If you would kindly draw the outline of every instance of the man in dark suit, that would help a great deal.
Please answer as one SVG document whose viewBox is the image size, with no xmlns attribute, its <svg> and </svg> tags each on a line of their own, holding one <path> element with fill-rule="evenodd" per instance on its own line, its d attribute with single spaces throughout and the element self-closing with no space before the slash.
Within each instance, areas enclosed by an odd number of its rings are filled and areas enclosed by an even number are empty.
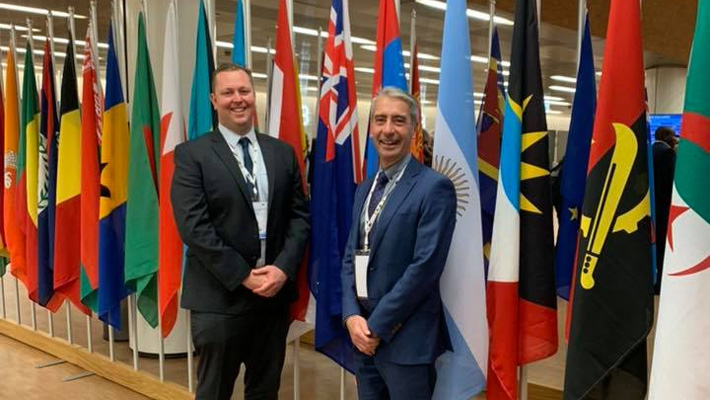
<svg viewBox="0 0 710 400">
<path fill-rule="evenodd" d="M 191 327 L 195 349 L 199 353 L 197 399 L 230 399 L 241 363 L 245 363 L 245 399 L 277 399 L 285 353 L 289 304 L 298 297 L 294 281 L 309 235 L 307 204 L 296 154 L 288 144 L 254 131 L 253 126 L 255 95 L 250 71 L 232 64 L 220 66 L 213 74 L 211 99 L 219 120 L 219 128 L 199 138 L 180 145 L 175 149 L 175 168 L 171 195 L 175 218 L 181 236 L 187 247 L 181 306 L 192 311 Z"/>
<path fill-rule="evenodd" d="M 676 155 L 675 149 L 678 142 L 674 130 L 668 127 L 659 127 L 655 133 L 655 140 L 652 147 L 653 153 L 654 192 L 656 223 L 656 261 L 657 275 L 655 287 L 655 293 L 659 295 L 663 266 L 669 213 L 672 195 Z"/>
<path fill-rule="evenodd" d="M 453 182 L 412 158 L 409 151 L 418 109 L 413 98 L 399 89 L 386 88 L 374 99 L 370 125 L 370 135 L 379 156 L 380 168 L 375 178 L 364 181 L 358 188 L 355 195 L 352 227 L 344 257 L 342 275 L 344 323 L 358 352 L 357 380 L 359 399 L 431 399 L 436 379 L 434 361 L 450 344 L 443 314 L 439 286 L 439 280 L 446 262 L 456 220 L 456 196 Z"/>
</svg>

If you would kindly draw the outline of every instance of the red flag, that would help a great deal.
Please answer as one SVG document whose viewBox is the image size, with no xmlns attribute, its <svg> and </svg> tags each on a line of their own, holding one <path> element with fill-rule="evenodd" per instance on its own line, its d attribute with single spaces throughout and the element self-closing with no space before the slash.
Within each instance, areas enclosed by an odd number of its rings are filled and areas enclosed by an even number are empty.
<svg viewBox="0 0 710 400">
<path fill-rule="evenodd" d="M 417 101 L 418 113 L 418 119 L 413 138 L 410 144 L 410 149 L 412 156 L 420 162 L 423 162 L 423 135 L 421 97 L 418 56 L 418 46 L 415 37 L 412 52 L 410 87 L 411 85 L 411 93 Z"/>
<path fill-rule="evenodd" d="M 178 303 L 178 292 L 180 287 L 183 252 L 183 245 L 174 220 L 170 195 L 170 191 L 174 167 L 173 161 L 174 149 L 177 145 L 185 140 L 185 128 L 179 92 L 179 74 L 175 66 L 178 65 L 177 40 L 177 30 L 174 6 L 171 2 L 168 11 L 164 43 L 161 124 L 160 145 L 161 149 L 160 162 L 159 197 L 159 262 L 158 285 L 161 326 L 163 337 L 168 337 L 177 319 Z"/>
<path fill-rule="evenodd" d="M 276 41 L 270 101 L 269 126 L 270 134 L 290 144 L 296 152 L 305 190 L 304 162 L 306 153 L 306 138 L 301 119 L 301 100 L 298 79 L 298 71 L 293 51 L 292 38 L 287 9 L 287 4 L 285 0 L 280 0 L 279 4 L 276 33 Z M 310 293 L 307 281 L 307 264 L 308 256 L 306 255 L 302 261 L 297 279 L 298 299 L 291 307 L 291 319 L 304 321 L 310 297 Z"/>
<path fill-rule="evenodd" d="M 80 224 L 81 240 L 81 302 L 95 312 L 98 312 L 98 229 L 99 219 L 100 173 L 99 158 L 100 150 L 103 102 L 102 93 L 94 63 L 95 56 L 93 46 L 94 39 L 91 27 L 87 30 L 84 62 L 82 70 L 83 84 L 81 112 L 81 194 L 80 198 L 81 208 Z"/>
</svg>

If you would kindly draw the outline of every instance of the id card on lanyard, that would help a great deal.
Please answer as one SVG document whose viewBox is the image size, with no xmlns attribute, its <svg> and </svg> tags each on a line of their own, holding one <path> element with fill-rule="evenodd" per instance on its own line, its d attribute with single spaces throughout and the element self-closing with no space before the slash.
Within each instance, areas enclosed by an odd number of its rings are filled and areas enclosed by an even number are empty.
<svg viewBox="0 0 710 400">
<path fill-rule="evenodd" d="M 260 258 L 257 262 L 256 267 L 260 267 L 265 265 L 265 247 L 267 234 L 268 214 L 268 203 L 263 201 L 256 201 L 252 203 L 258 226 L 260 243 L 261 243 L 261 253 Z"/>
<path fill-rule="evenodd" d="M 355 278 L 356 294 L 358 298 L 364 299 L 368 299 L 367 277 L 369 265 L 370 247 L 369 236 L 386 203 L 390 193 L 392 192 L 406 170 L 405 166 L 394 181 L 391 188 L 382 198 L 371 215 L 369 213 L 367 209 L 365 210 L 364 243 L 364 248 L 360 249 L 355 252 Z M 375 187 L 376 177 L 365 201 L 365 208 L 369 205 Z M 377 175 L 384 172 L 380 171 Z"/>
</svg>

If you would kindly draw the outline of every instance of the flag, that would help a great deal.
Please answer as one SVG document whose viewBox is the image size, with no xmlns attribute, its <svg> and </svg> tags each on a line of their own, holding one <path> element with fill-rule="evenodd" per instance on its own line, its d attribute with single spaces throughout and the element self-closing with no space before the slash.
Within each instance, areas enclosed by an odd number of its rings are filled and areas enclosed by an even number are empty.
<svg viewBox="0 0 710 400">
<path fill-rule="evenodd" d="M 246 47 L 246 39 L 245 41 L 246 34 L 244 20 L 244 2 L 241 0 L 237 0 L 236 4 L 235 21 L 233 37 L 232 63 L 245 67 L 246 67 L 246 54 L 248 50 Z"/>
<path fill-rule="evenodd" d="M 441 70 L 438 97 L 436 127 L 437 137 L 434 148 L 433 167 L 454 182 L 458 201 L 457 208 L 457 221 L 443 274 L 440 281 L 440 288 L 446 322 L 453 350 L 445 352 L 436 362 L 437 380 L 434 395 L 434 399 L 469 399 L 485 389 L 488 346 L 488 331 L 485 306 L 486 298 L 482 248 L 481 219 L 477 172 L 477 146 L 474 110 L 473 83 L 470 60 L 471 50 L 465 0 L 449 0 L 445 16 L 442 43 Z"/>
<path fill-rule="evenodd" d="M 653 321 L 653 298 L 650 203 L 646 109 L 644 89 L 644 69 L 642 48 L 640 3 L 633 1 L 611 0 L 601 82 L 590 151 L 581 221 L 573 290 L 564 389 L 565 399 L 575 399 L 591 396 L 632 399 L 645 398 L 647 382 L 646 339 Z"/>
<path fill-rule="evenodd" d="M 54 234 L 56 202 L 57 154 L 57 144 L 59 124 L 57 119 L 56 100 L 54 82 L 55 78 L 50 44 L 47 38 L 44 48 L 43 72 L 41 98 L 40 133 L 38 137 L 37 208 L 37 245 L 38 299 L 39 304 L 55 312 L 61 305 L 61 296 L 54 296 L 53 266 L 54 262 Z"/>
<path fill-rule="evenodd" d="M 576 85 L 576 89 L 568 138 L 560 179 L 561 204 L 558 216 L 559 226 L 556 249 L 555 267 L 557 295 L 565 299 L 569 299 L 570 287 L 572 280 L 572 272 L 576 254 L 578 233 L 580 221 L 580 212 L 584 198 L 586 175 L 596 107 L 596 80 L 588 14 L 586 20 Z"/>
<path fill-rule="evenodd" d="M 4 203 L 4 195 L 5 189 L 4 178 L 3 183 L 0 187 L 0 254 L 2 258 L 0 262 L 0 277 L 4 275 L 6 270 L 5 256 L 9 255 L 5 231 Z M 2 79 L 0 76 L 0 122 L 0 146 L 4 146 L 5 139 L 4 112 L 4 93 Z M 4 164 L 5 156 L 4 151 L 0 151 L 0 165 L 2 165 L 4 170 Z"/>
<path fill-rule="evenodd" d="M 491 51 L 487 79 L 484 89 L 484 96 L 479 113 L 477 122 L 478 142 L 478 171 L 481 207 L 481 212 L 484 259 L 486 270 L 490 261 L 490 252 L 498 182 L 502 125 L 505 106 L 505 93 L 503 83 L 502 60 L 497 29 L 494 27 L 491 43 Z"/>
<path fill-rule="evenodd" d="M 554 251 L 551 201 L 549 187 L 549 163 L 548 142 L 539 59 L 538 23 L 535 0 L 517 0 L 512 44 L 510 76 L 503 126 L 499 180 L 497 192 L 487 290 L 489 324 L 491 331 L 487 399 L 517 399 L 517 367 L 553 355 L 557 349 L 557 319 L 554 274 Z"/>
<path fill-rule="evenodd" d="M 181 281 L 181 269 L 183 257 L 183 245 L 174 220 L 170 194 L 174 168 L 173 159 L 174 148 L 179 144 L 185 141 L 185 128 L 180 95 L 180 80 L 178 68 L 177 25 L 174 3 L 170 3 L 167 15 L 163 58 L 161 127 L 160 138 L 159 217 L 159 235 L 158 288 L 162 334 L 164 338 L 169 335 L 177 319 L 178 303 L 178 293 Z"/>
<path fill-rule="evenodd" d="M 55 292 L 68 299 L 86 315 L 90 312 L 81 302 L 80 296 L 81 214 L 81 119 L 78 100 L 76 68 L 74 62 L 74 47 L 72 35 L 70 31 L 62 75 L 59 136 L 57 152 L 56 204 L 54 238 L 54 270 L 53 281 Z"/>
<path fill-rule="evenodd" d="M 18 154 L 25 143 L 19 141 L 20 137 L 20 115 L 16 65 L 14 55 L 14 43 L 11 42 L 6 58 L 5 105 L 3 122 L 4 132 L 4 174 L 3 208 L 4 226 L 4 238 L 10 254 L 11 264 L 11 273 L 27 285 L 26 277 L 25 236 L 22 225 L 25 220 L 18 207 L 19 197 L 23 192 L 19 186 L 20 171 L 18 169 Z"/>
<path fill-rule="evenodd" d="M 410 80 L 411 94 L 417 100 L 418 114 L 418 121 L 416 121 L 416 126 L 413 137 L 410 143 L 410 151 L 413 157 L 420 162 L 423 162 L 423 131 L 421 105 L 421 93 L 418 58 L 418 48 L 414 26 L 412 28 L 412 39 L 413 45 L 411 51 L 411 69 Z"/>
<path fill-rule="evenodd" d="M 160 113 L 147 43 L 142 11 L 138 17 L 137 54 L 133 92 L 128 175 L 125 232 L 125 263 L 124 274 L 126 287 L 137 294 L 137 308 L 148 323 L 155 328 L 158 324 L 157 274 L 158 270 L 158 220 L 159 216 L 158 183 L 160 156 Z"/>
<path fill-rule="evenodd" d="M 402 46 L 399 34 L 399 18 L 395 7 L 394 0 L 380 0 L 376 36 L 376 46 L 372 92 L 373 99 L 382 88 L 390 86 L 397 87 L 406 92 L 407 86 L 402 51 Z M 379 159 L 374 145 L 368 136 L 365 152 L 365 172 L 367 177 L 374 177 L 379 168 Z"/>
<path fill-rule="evenodd" d="M 204 4 L 204 0 L 200 0 L 196 40 L 195 57 L 195 63 L 193 74 L 189 108 L 189 116 L 188 139 L 193 139 L 211 131 L 216 127 L 217 118 L 212 106 L 210 99 L 211 87 L 211 77 L 215 68 L 208 22 Z"/>
<path fill-rule="evenodd" d="M 93 46 L 94 40 L 92 26 L 88 27 L 85 42 L 84 61 L 82 69 L 83 84 L 81 110 L 81 160 L 80 231 L 81 235 L 80 266 L 80 285 L 81 301 L 94 312 L 98 312 L 98 285 L 99 279 L 98 246 L 99 238 L 98 234 L 100 193 L 100 147 L 102 127 L 103 97 L 94 61 L 96 57 Z"/>
<path fill-rule="evenodd" d="M 106 69 L 106 92 L 102 122 L 102 139 L 100 173 L 99 238 L 99 275 L 98 308 L 99 317 L 103 322 L 111 325 L 117 329 L 121 329 L 120 312 L 120 302 L 128 295 L 124 282 L 124 255 L 128 164 L 129 136 L 126 111 L 114 42 L 112 24 L 109 24 L 109 45 Z"/>
<path fill-rule="evenodd" d="M 710 194 L 710 123 L 710 94 L 707 90 L 710 67 L 710 1 L 700 0 L 698 4 L 697 19 L 688 72 L 684 108 L 667 236 L 667 240 L 652 366 L 649 396 L 651 400 L 674 398 L 694 399 L 709 398 L 710 384 L 703 376 L 710 366 L 710 353 L 705 343 L 710 327 L 707 311 L 710 307 L 710 298 L 707 293 L 710 288 L 710 209 L 707 198 Z"/>
<path fill-rule="evenodd" d="M 31 300 L 38 302 L 37 282 L 37 251 L 38 245 L 37 220 L 38 159 L 39 155 L 38 148 L 39 125 L 40 121 L 36 81 L 33 73 L 24 73 L 23 79 L 21 129 L 19 143 L 20 149 L 17 172 L 19 179 L 19 185 L 17 211 L 21 226 L 25 235 L 25 265 L 13 268 L 13 273 L 25 284 Z M 24 71 L 34 71 L 31 47 L 29 41 L 26 46 Z"/>
<path fill-rule="evenodd" d="M 305 191 L 305 168 L 304 164 L 307 149 L 306 138 L 301 118 L 301 99 L 298 78 L 298 71 L 293 50 L 291 30 L 288 17 L 286 0 L 280 0 L 279 4 L 276 31 L 276 51 L 272 74 L 272 85 L 270 95 L 269 130 L 271 135 L 290 144 L 295 150 Z M 307 266 L 308 257 L 304 257 L 303 261 L 299 269 L 297 280 L 298 300 L 291 307 L 291 320 L 305 321 L 306 314 L 310 297 L 310 292 L 308 287 Z"/>
<path fill-rule="evenodd" d="M 359 152 L 359 133 L 353 55 L 350 37 L 349 0 L 333 0 L 328 23 L 328 36 L 325 44 L 319 105 L 318 132 L 315 143 L 313 163 L 313 181 L 311 185 L 311 225 L 312 229 L 309 271 L 310 286 L 316 300 L 315 348 L 350 371 L 354 371 L 354 350 L 349 340 L 349 335 L 342 322 L 342 288 L 340 276 L 342 260 L 350 229 L 356 184 L 362 180 Z"/>
</svg>

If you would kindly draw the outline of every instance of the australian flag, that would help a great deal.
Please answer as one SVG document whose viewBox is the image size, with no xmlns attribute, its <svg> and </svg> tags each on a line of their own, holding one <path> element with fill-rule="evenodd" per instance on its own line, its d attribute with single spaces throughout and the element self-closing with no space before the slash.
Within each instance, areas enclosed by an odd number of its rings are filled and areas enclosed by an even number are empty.
<svg viewBox="0 0 710 400">
<path fill-rule="evenodd" d="M 316 349 L 351 371 L 354 351 L 347 332 L 343 327 L 341 302 L 342 292 L 340 277 L 342 258 L 350 229 L 356 184 L 362 180 L 362 170 L 359 144 L 354 71 L 348 11 L 348 0 L 333 0 L 328 25 L 328 38 L 326 42 L 318 107 L 319 117 L 313 169 L 311 226 L 312 236 L 309 271 L 310 286 L 316 300 Z"/>
</svg>

